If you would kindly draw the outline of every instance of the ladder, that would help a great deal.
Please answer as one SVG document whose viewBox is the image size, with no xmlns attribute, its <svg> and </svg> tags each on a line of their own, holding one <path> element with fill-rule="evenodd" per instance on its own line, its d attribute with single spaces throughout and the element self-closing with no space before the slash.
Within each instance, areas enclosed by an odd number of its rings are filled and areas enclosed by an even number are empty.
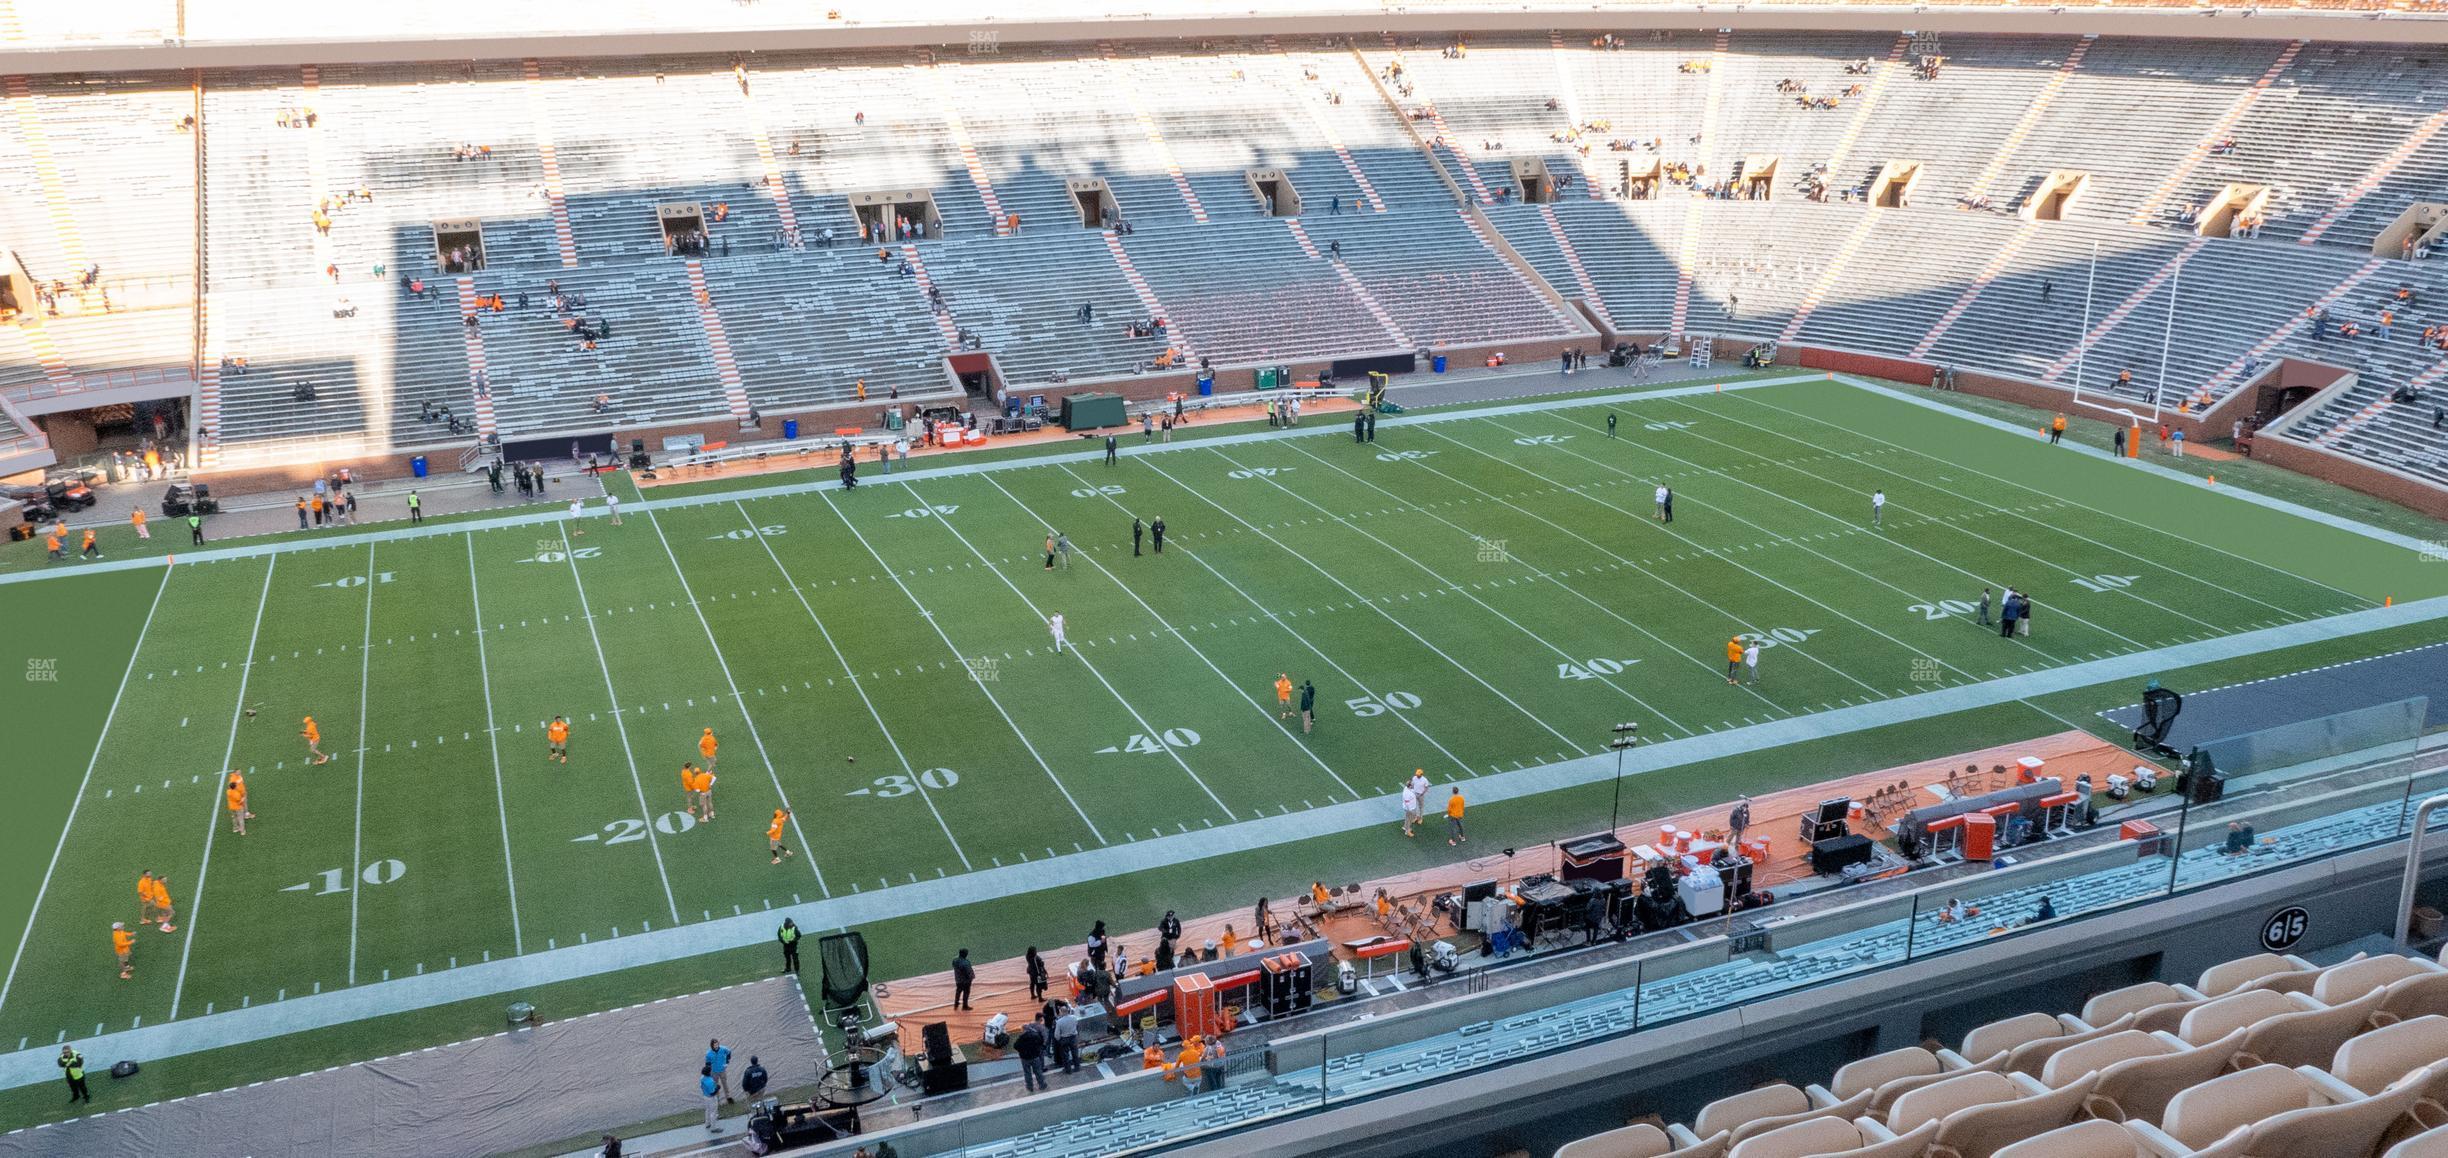
<svg viewBox="0 0 2448 1158">
<path fill-rule="evenodd" d="M 1713 365 L 1713 339 L 1706 337 L 1693 337 L 1688 343 L 1688 364 L 1696 368 L 1707 368 Z"/>
</svg>

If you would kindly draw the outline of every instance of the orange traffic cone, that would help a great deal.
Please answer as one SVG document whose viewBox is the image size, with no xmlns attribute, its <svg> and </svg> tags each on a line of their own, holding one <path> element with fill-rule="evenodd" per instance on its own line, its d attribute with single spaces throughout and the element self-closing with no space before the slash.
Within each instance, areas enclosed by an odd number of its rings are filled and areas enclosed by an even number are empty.
<svg viewBox="0 0 2448 1158">
<path fill-rule="evenodd" d="M 2384 597 L 2384 607 L 2393 607 L 2393 595 Z"/>
</svg>

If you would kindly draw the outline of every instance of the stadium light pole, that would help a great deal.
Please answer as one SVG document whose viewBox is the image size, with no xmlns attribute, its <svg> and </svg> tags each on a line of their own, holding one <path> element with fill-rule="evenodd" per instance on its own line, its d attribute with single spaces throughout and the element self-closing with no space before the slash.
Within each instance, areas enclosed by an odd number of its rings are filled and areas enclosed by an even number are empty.
<svg viewBox="0 0 2448 1158">
<path fill-rule="evenodd" d="M 1616 760 L 1613 795 L 1608 833 L 1611 837 L 1616 830 L 1619 815 L 1621 778 L 1623 767 L 1624 753 L 1636 745 L 1639 724 L 1626 722 L 1615 725 L 1612 730 L 1613 735 L 1608 746 L 1615 752 Z"/>
</svg>

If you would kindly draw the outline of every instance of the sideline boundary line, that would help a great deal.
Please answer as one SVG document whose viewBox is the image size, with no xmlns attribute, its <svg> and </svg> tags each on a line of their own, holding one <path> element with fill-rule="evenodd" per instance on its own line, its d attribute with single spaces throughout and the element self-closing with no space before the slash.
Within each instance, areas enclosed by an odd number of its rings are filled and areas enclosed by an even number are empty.
<svg viewBox="0 0 2448 1158">
<path fill-rule="evenodd" d="M 181 553 L 191 563 L 255 557 L 387 541 L 517 527 L 550 527 L 566 519 L 566 506 L 544 501 L 524 513 L 489 518 L 407 525 L 340 536 L 290 540 Z M 1774 378 L 1748 379 L 1574 398 L 1563 402 L 1539 400 L 1388 416 L 1379 425 L 1392 427 L 1540 411 L 1559 406 L 1631 404 L 1642 400 L 1829 380 L 1825 373 Z M 1102 448 L 904 470 L 859 480 L 866 486 L 907 484 L 1000 470 L 1101 461 Z M 678 509 L 841 489 L 837 481 L 814 480 L 631 502 L 626 509 L 635 512 Z M 1138 447 L 1130 455 L 1170 453 L 1294 437 L 1348 436 L 1346 431 L 1330 424 L 1315 428 L 1267 429 Z M 136 557 L 69 569 L 0 573 L 0 586 L 85 574 L 163 565 L 164 557 Z"/>
<path fill-rule="evenodd" d="M 1389 824 L 1400 806 L 1388 797 L 1372 798 L 883 889 L 497 960 L 91 1037 L 83 1042 L 89 1055 L 162 1058 L 569 980 L 763 942 L 780 916 L 794 917 L 803 928 L 849 927 L 1224 855 Z M 1643 746 L 1625 755 L 1625 772 L 1644 774 L 1757 750 L 1978 709 L 2395 626 L 2448 620 L 2448 595 L 2138 652 Z M 1615 773 L 1614 757 L 1602 753 L 1475 779 L 1474 797 L 1491 803 L 1608 781 Z M 32 1048 L 0 1055 L 0 1089 L 56 1081 L 55 1052 Z"/>
<path fill-rule="evenodd" d="M 0 978 L 0 1008 L 4 1008 L 25 948 L 30 939 L 50 882 L 55 875 L 70 834 L 136 665 L 136 661 L 167 587 L 175 573 L 174 568 L 164 574 L 131 651 L 129 661 L 97 737 L 94 750 L 62 826 L 60 836 L 29 911 L 26 928 L 11 958 L 5 978 Z"/>
<path fill-rule="evenodd" d="M 473 542 L 474 536 L 465 537 L 471 584 L 471 603 L 480 668 L 480 682 L 484 691 L 485 721 L 496 789 L 498 815 L 502 832 L 510 913 L 513 924 L 514 953 L 523 955 L 523 932 L 519 915 L 506 802 L 506 791 L 502 775 L 498 747 L 498 735 L 494 701 L 490 691 L 489 662 Z"/>
</svg>

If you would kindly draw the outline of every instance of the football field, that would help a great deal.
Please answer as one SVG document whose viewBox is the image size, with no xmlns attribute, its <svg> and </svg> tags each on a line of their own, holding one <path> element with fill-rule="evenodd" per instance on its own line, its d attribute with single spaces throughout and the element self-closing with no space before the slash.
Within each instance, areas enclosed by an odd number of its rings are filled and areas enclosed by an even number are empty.
<svg viewBox="0 0 2448 1158">
<path fill-rule="evenodd" d="M 1388 422 L 1367 446 L 1338 426 L 1145 448 L 1131 435 L 1119 461 L 1020 461 L 757 492 L 627 504 L 624 522 L 498 519 L 298 548 L 216 551 L 79 607 L 76 576 L 33 581 L 54 604 L 142 623 L 132 662 L 59 778 L 78 786 L 36 824 L 58 848 L 42 875 L 6 884 L 31 921 L 5 931 L 0 1050 L 222 1012 L 1389 795 L 1415 766 L 1444 786 L 1603 751 L 1613 724 L 1638 721 L 1644 741 L 1690 737 L 2443 593 L 2448 573 L 2399 545 L 1848 385 L 1814 381 L 1595 404 L 1499 407 Z M 177 931 L 140 930 L 132 981 L 118 979 L 108 925 L 136 919 L 136 874 L 168 876 Z M 688 813 L 677 773 L 707 727 L 720 739 L 713 819 Z M 2032 633 L 2012 640 L 1973 622 L 1982 587 L 2032 595 Z M 1316 685 L 1315 731 L 1278 709 L 1277 674 Z M 222 805 L 223 772 L 244 770 L 254 817 L 237 836 Z M 1757 682 L 1727 683 L 1727 642 L 1759 644 Z M 543 728 L 557 714 L 572 724 L 569 762 L 548 762 Z M 1164 551 L 1133 550 L 1132 518 L 1167 524 Z M 769 863 L 767 825 L 782 806 L 787 860 Z M 1077 549 L 1049 572 L 1043 542 L 1058 529 Z M 312 715 L 329 762 L 310 763 L 299 726 Z M 1655 517 L 1657 486 L 1674 488 L 1673 522 Z M 1072 646 L 1057 653 L 1047 621 L 1059 614 Z"/>
</svg>

